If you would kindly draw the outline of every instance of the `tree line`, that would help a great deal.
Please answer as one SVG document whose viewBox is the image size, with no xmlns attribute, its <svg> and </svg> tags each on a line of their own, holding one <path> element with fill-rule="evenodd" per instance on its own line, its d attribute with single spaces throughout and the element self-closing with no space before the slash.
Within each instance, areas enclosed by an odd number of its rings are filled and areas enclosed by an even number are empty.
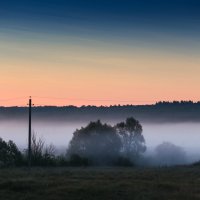
<svg viewBox="0 0 200 200">
<path fill-rule="evenodd" d="M 65 106 L 61 107 L 51 106 L 41 106 L 32 108 L 33 118 L 36 121 L 49 121 L 64 122 L 79 121 L 86 122 L 92 119 L 101 119 L 105 121 L 120 121 L 124 119 L 128 116 L 134 116 L 141 121 L 146 122 L 183 122 L 181 121 L 200 122 L 200 102 L 184 101 L 175 101 L 171 102 L 163 101 L 155 104 L 149 105 L 123 105 L 101 106 L 83 106 L 79 107 L 73 106 Z M 28 116 L 27 115 L 27 107 L 0 107 L 0 119 L 5 120 L 26 120 Z"/>
</svg>

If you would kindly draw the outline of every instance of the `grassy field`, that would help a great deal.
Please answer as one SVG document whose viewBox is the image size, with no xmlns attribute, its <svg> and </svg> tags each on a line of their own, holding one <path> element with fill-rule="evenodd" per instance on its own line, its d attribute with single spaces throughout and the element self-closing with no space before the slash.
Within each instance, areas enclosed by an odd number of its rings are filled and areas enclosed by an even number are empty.
<svg viewBox="0 0 200 200">
<path fill-rule="evenodd" d="M 175 168 L 140 169 L 124 168 L 61 168 L 47 169 L 35 168 L 30 171 L 26 169 L 0 169 L 0 200 L 47 200 L 68 200 L 93 200 L 124 200 L 128 199 L 133 200 L 190 200 L 200 199 L 200 168 L 196 167 L 179 167 Z"/>
</svg>

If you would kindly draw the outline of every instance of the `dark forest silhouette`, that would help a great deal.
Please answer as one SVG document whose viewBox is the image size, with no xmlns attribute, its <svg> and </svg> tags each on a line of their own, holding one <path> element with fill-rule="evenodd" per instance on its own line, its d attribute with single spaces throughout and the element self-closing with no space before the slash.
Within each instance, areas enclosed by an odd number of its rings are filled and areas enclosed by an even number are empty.
<svg viewBox="0 0 200 200">
<path fill-rule="evenodd" d="M 79 107 L 73 106 L 65 106 L 61 107 L 51 106 L 33 107 L 32 110 L 34 120 L 42 120 L 65 121 L 89 121 L 92 119 L 98 119 L 110 121 L 120 121 L 129 116 L 135 116 L 139 120 L 143 122 L 179 122 L 183 121 L 200 122 L 200 102 L 195 103 L 191 101 L 175 101 L 173 102 L 159 102 L 155 104 L 151 105 L 124 105 L 102 106 L 99 107 L 95 106 L 83 106 Z M 5 120 L 9 119 L 18 120 L 27 118 L 27 107 L 0 107 L 0 120 Z"/>
</svg>

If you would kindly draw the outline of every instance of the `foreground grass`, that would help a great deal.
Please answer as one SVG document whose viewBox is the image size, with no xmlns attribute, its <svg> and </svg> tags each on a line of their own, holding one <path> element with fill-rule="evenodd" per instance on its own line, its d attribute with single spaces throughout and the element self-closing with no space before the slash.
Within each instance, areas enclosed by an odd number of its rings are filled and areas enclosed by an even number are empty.
<svg viewBox="0 0 200 200">
<path fill-rule="evenodd" d="M 0 169 L 0 200 L 41 200 L 61 200 L 65 199 L 74 200 L 108 200 L 130 200 L 178 200 L 191 200 L 200 199 L 200 168 L 196 167 L 179 167 L 175 168 L 145 169 L 119 168 L 61 168 L 47 169 L 35 168 L 30 171 L 26 169 Z"/>
</svg>

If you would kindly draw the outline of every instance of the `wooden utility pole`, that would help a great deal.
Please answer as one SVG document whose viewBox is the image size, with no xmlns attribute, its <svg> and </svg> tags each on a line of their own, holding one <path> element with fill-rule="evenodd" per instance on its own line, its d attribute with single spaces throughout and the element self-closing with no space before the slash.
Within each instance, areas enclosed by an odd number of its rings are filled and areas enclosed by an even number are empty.
<svg viewBox="0 0 200 200">
<path fill-rule="evenodd" d="M 31 117 L 32 103 L 32 99 L 30 96 L 29 101 L 29 124 L 28 139 L 28 164 L 30 169 L 31 165 L 31 152 L 32 154 L 31 149 L 31 138 L 32 140 L 31 131 Z"/>
</svg>

